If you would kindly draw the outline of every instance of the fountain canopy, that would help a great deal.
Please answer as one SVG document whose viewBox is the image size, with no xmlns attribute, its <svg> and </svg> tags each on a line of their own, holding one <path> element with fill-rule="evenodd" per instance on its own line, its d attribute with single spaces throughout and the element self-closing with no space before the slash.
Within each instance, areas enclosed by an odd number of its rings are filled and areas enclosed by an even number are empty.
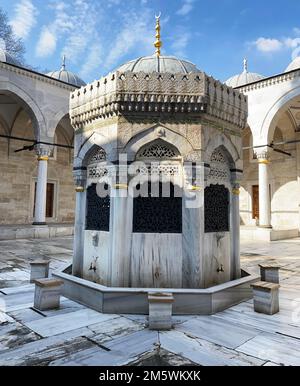
<svg viewBox="0 0 300 386">
<path fill-rule="evenodd" d="M 156 28 L 155 55 L 130 61 L 104 77 L 71 93 L 70 115 L 75 134 L 74 176 L 77 194 L 73 275 L 104 287 L 138 289 L 164 288 L 181 289 L 203 289 L 241 278 L 239 250 L 239 208 L 238 204 L 239 182 L 242 172 L 242 148 L 241 135 L 247 119 L 247 101 L 244 95 L 207 75 L 190 62 L 173 57 L 160 55 L 160 27 L 158 18 Z"/>
</svg>

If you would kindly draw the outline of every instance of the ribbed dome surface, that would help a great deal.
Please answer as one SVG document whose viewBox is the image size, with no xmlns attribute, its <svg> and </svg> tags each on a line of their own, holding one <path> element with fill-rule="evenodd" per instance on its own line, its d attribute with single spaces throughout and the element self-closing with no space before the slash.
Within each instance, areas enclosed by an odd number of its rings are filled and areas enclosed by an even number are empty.
<svg viewBox="0 0 300 386">
<path fill-rule="evenodd" d="M 228 79 L 225 83 L 227 86 L 234 87 L 232 88 L 238 87 L 260 80 L 264 78 L 265 77 L 257 73 L 247 72 L 243 72 L 243 73 L 236 75 Z"/>
<path fill-rule="evenodd" d="M 298 55 L 288 66 L 285 70 L 285 72 L 291 71 L 297 69 L 299 69 L 300 67 L 300 58 Z"/>
<path fill-rule="evenodd" d="M 79 87 L 84 86 L 87 84 L 80 78 L 77 75 L 70 71 L 64 70 L 66 69 L 60 69 L 62 70 L 50 72 L 46 74 L 48 76 L 53 78 Z"/>
<path fill-rule="evenodd" d="M 235 88 L 236 87 L 240 87 L 249 83 L 250 83 L 261 80 L 265 78 L 264 76 L 257 73 L 252 72 L 248 72 L 248 63 L 246 59 L 244 59 L 243 64 L 243 72 L 239 74 L 233 76 L 228 79 L 225 83 L 227 86 Z"/>
<path fill-rule="evenodd" d="M 172 56 L 161 56 L 153 55 L 139 58 L 128 62 L 122 65 L 115 70 L 122 72 L 128 71 L 133 72 L 142 72 L 149 73 L 154 72 L 167 73 L 180 73 L 187 74 L 193 72 L 201 72 L 194 64 L 188 61 L 182 60 Z"/>
</svg>

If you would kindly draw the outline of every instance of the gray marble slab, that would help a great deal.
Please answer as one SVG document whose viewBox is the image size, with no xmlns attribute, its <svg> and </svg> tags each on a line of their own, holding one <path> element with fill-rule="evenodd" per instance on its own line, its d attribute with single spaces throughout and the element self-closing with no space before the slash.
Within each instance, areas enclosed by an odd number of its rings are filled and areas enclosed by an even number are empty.
<svg viewBox="0 0 300 386">
<path fill-rule="evenodd" d="M 10 317 L 10 316 L 5 313 L 0 311 L 0 327 L 2 324 L 14 322 L 14 319 Z"/>
<path fill-rule="evenodd" d="M 236 350 L 244 353 L 248 355 L 254 356 L 258 358 L 270 361 L 280 364 L 294 366 L 300 366 L 300 340 L 286 337 L 279 335 L 263 333 L 246 342 L 237 348 Z"/>
<path fill-rule="evenodd" d="M 98 347 L 85 350 L 71 355 L 61 360 L 54 361 L 49 365 L 56 366 L 62 365 L 67 366 L 117 366 L 124 365 L 131 362 L 139 356 L 146 352 L 153 350 L 158 340 L 158 335 L 156 332 L 147 330 L 141 331 L 104 343 L 105 347 L 110 349 L 112 351 L 107 351 Z"/>
<path fill-rule="evenodd" d="M 194 339 L 181 332 L 172 330 L 174 331 L 160 333 L 160 339 L 161 347 L 165 349 L 188 359 L 202 366 L 253 366 L 262 365 L 265 361 L 246 355 L 241 355 L 235 351 L 227 349 L 201 339 Z"/>
<path fill-rule="evenodd" d="M 34 359 L 36 359 L 36 365 L 39 361 L 39 358 L 48 357 L 49 351 L 52 356 L 49 361 L 53 360 L 53 352 L 57 357 L 62 351 L 64 357 L 66 354 L 62 345 L 71 340 L 71 341 L 78 337 L 87 337 L 92 334 L 90 330 L 86 328 L 81 328 L 76 330 L 75 330 L 62 334 L 42 339 L 29 343 L 23 345 L 6 351 L 0 352 L 0 365 L 12 366 L 21 365 L 25 365 Z"/>
<path fill-rule="evenodd" d="M 30 322 L 25 323 L 27 327 L 44 337 L 52 336 L 83 327 L 102 322 L 118 317 L 112 314 L 102 314 L 90 309 L 84 309 L 69 313 L 55 316 L 48 317 Z"/>
<path fill-rule="evenodd" d="M 29 342 L 35 341 L 40 338 L 29 329 L 19 323 L 13 322 L 15 323 L 8 323 L 0 326 L 0 351 L 7 350 L 11 348 L 25 344 Z"/>
<path fill-rule="evenodd" d="M 201 317 L 197 317 L 184 323 L 177 326 L 176 328 L 177 330 L 188 334 L 197 338 L 202 338 L 211 342 L 224 346 L 228 348 L 235 348 L 250 339 L 259 334 L 260 330 L 247 326 L 242 326 L 244 325 L 238 323 L 234 323 L 217 319 L 210 316 L 203 316 Z"/>
<path fill-rule="evenodd" d="M 30 290 L 30 292 L 21 293 L 9 295 L 0 295 L 0 311 L 7 312 L 9 312 L 30 307 L 33 306 L 33 298 L 34 294 Z"/>
<path fill-rule="evenodd" d="M 29 291 L 34 292 L 35 285 L 33 284 L 30 284 L 26 285 L 15 287 L 1 288 L 0 291 L 1 292 L 7 295 L 16 294 L 18 293 L 31 292 Z"/>
<path fill-rule="evenodd" d="M 300 328 L 292 325 L 293 324 L 284 323 L 277 319 L 271 318 L 267 315 L 254 313 L 240 313 L 235 311 L 227 310 L 220 315 L 214 315 L 214 317 L 222 320 L 226 320 L 230 322 L 243 324 L 244 326 L 248 325 L 264 332 L 271 332 L 278 333 L 295 337 L 295 338 L 300 339 Z M 292 323 L 292 320 L 289 321 Z M 300 319 L 299 322 L 300 325 Z"/>
<path fill-rule="evenodd" d="M 127 335 L 133 332 L 138 331 L 144 329 L 144 327 L 141 323 L 135 322 L 131 320 L 124 317 L 117 317 L 119 318 L 112 319 L 99 323 L 89 326 L 89 329 L 95 333 L 96 335 L 101 334 L 105 334 L 112 337 Z"/>
</svg>

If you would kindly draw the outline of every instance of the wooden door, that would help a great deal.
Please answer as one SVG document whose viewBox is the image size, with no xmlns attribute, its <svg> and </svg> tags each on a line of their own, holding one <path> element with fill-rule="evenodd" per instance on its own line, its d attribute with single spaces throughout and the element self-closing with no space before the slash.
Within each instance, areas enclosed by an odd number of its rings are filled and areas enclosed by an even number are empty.
<svg viewBox="0 0 300 386">
<path fill-rule="evenodd" d="M 252 218 L 255 219 L 259 219 L 259 186 L 257 185 L 253 185 L 252 188 Z"/>
<path fill-rule="evenodd" d="M 54 184 L 52 183 L 47 183 L 46 203 L 46 218 L 53 217 L 54 198 Z"/>
<path fill-rule="evenodd" d="M 46 196 L 46 218 L 51 217 L 53 217 L 54 201 L 54 184 L 52 183 L 47 183 Z M 35 209 L 36 195 L 36 191 L 37 183 L 35 183 L 34 201 L 33 216 L 35 216 Z"/>
</svg>

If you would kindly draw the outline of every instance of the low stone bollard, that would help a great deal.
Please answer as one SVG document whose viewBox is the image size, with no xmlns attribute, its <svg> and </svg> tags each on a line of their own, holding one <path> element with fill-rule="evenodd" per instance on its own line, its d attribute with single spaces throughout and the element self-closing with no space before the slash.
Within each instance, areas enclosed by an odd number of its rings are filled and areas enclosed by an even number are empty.
<svg viewBox="0 0 300 386">
<path fill-rule="evenodd" d="M 279 284 L 262 281 L 258 281 L 250 286 L 253 288 L 254 311 L 265 314 L 272 315 L 279 312 L 279 289 L 280 285 Z"/>
<path fill-rule="evenodd" d="M 279 284 L 279 271 L 280 267 L 278 266 L 267 264 L 259 264 L 260 270 L 261 280 L 263 281 L 275 283 Z"/>
<path fill-rule="evenodd" d="M 148 293 L 149 309 L 149 329 L 154 330 L 170 330 L 172 327 L 172 305 L 174 301 L 174 296 L 170 293 L 156 293 L 152 292 Z"/>
<path fill-rule="evenodd" d="M 49 272 L 49 267 L 50 261 L 48 260 L 35 260 L 37 261 L 32 261 L 30 264 L 31 268 L 30 277 L 30 283 L 34 283 L 36 279 L 48 278 Z"/>
<path fill-rule="evenodd" d="M 34 309 L 35 308 L 42 311 L 45 310 L 55 309 L 59 308 L 60 304 L 60 300 L 61 290 L 63 285 L 63 281 L 58 279 L 36 279 L 35 282 Z"/>
</svg>

